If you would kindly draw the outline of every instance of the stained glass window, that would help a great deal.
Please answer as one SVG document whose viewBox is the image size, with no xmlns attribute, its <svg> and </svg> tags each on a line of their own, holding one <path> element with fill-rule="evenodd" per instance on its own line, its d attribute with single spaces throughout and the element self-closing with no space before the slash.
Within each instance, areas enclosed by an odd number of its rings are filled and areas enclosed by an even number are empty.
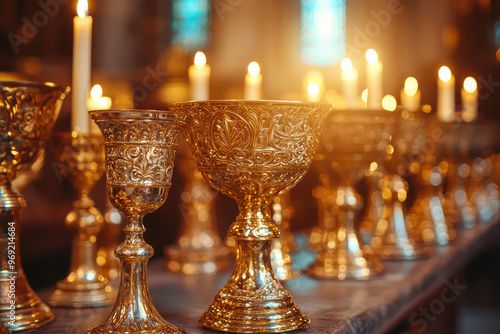
<svg viewBox="0 0 500 334">
<path fill-rule="evenodd" d="M 210 38 L 210 0 L 172 0 L 172 44 L 184 46 L 191 53 L 204 48 L 208 45 Z"/>
</svg>

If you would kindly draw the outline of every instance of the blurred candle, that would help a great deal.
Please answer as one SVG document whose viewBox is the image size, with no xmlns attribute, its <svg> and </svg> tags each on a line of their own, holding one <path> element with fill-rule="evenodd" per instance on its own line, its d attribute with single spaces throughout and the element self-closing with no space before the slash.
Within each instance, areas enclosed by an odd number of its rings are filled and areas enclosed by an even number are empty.
<svg viewBox="0 0 500 334">
<path fill-rule="evenodd" d="M 73 52 L 72 75 L 72 111 L 71 126 L 73 130 L 78 130 L 82 133 L 88 133 L 90 121 L 86 104 L 90 86 L 91 66 L 91 47 L 92 25 L 92 17 L 88 15 L 88 4 L 86 0 L 78 0 L 77 9 L 78 16 L 74 16 L 73 25 L 74 30 L 73 35 Z"/>
<path fill-rule="evenodd" d="M 308 84 L 307 91 L 307 98 L 309 102 L 319 102 L 321 98 L 320 92 L 320 88 L 317 82 L 312 82 Z"/>
<path fill-rule="evenodd" d="M 382 63 L 378 60 L 378 56 L 375 50 L 371 49 L 366 51 L 367 69 L 366 67 L 367 75 L 367 87 L 368 91 L 367 102 L 367 109 L 380 109 L 383 94 L 383 90 L 382 73 L 383 67 Z"/>
<path fill-rule="evenodd" d="M 359 101 L 358 92 L 358 73 L 357 69 L 353 68 L 353 64 L 349 58 L 344 58 L 341 62 L 341 79 L 344 99 L 345 99 L 347 108 L 358 108 L 359 106 L 358 99 Z"/>
<path fill-rule="evenodd" d="M 211 69 L 206 63 L 206 57 L 204 53 L 199 50 L 195 55 L 194 60 L 194 64 L 189 67 L 188 71 L 190 90 L 190 100 L 209 100 L 209 85 L 210 73 Z"/>
<path fill-rule="evenodd" d="M 462 107 L 462 119 L 467 122 L 475 121 L 477 118 L 478 96 L 477 83 L 475 79 L 471 77 L 467 77 L 464 81 L 462 91 L 461 89 Z"/>
<path fill-rule="evenodd" d="M 397 102 L 395 97 L 391 95 L 385 95 L 382 100 L 382 108 L 385 110 L 392 111 L 396 110 L 397 106 Z"/>
<path fill-rule="evenodd" d="M 103 92 L 102 87 L 96 83 L 91 90 L 90 94 L 90 98 L 87 99 L 87 106 L 88 110 L 103 110 L 110 109 L 112 104 L 111 98 L 109 97 L 102 96 Z M 92 119 L 90 122 L 90 129 L 91 133 L 95 133 L 99 134 L 101 133 L 95 122 Z"/>
<path fill-rule="evenodd" d="M 447 122 L 453 122 L 455 119 L 455 79 L 448 67 L 442 66 L 439 70 L 438 77 L 438 97 L 437 116 L 440 121 Z"/>
<path fill-rule="evenodd" d="M 407 111 L 411 112 L 415 112 L 420 109 L 421 97 L 421 93 L 418 87 L 418 81 L 413 77 L 408 77 L 405 81 L 404 87 L 401 91 L 401 103 L 403 108 Z"/>
<path fill-rule="evenodd" d="M 260 73 L 260 67 L 257 62 L 251 62 L 248 66 L 248 72 L 245 77 L 244 95 L 244 99 L 249 100 L 260 100 L 262 97 L 262 76 Z"/>
</svg>

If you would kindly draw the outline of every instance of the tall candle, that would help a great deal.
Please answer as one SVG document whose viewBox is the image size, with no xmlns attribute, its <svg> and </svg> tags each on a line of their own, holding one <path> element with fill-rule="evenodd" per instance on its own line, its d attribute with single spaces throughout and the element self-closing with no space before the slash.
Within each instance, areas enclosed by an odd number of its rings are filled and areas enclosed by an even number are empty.
<svg viewBox="0 0 500 334">
<path fill-rule="evenodd" d="M 448 67 L 442 66 L 439 70 L 438 77 L 438 81 L 437 116 L 440 121 L 447 122 L 453 122 L 455 119 L 455 79 Z"/>
<path fill-rule="evenodd" d="M 353 68 L 353 64 L 349 58 L 344 58 L 341 62 L 341 72 L 340 74 L 341 78 L 343 95 L 346 102 L 346 108 L 355 108 L 359 107 L 358 86 L 358 73 L 357 69 Z"/>
<path fill-rule="evenodd" d="M 87 106 L 88 110 L 102 110 L 111 109 L 112 101 L 110 97 L 102 96 L 103 92 L 101 86 L 97 84 L 91 89 L 90 96 L 87 100 Z M 95 133 L 99 134 L 101 133 L 94 120 L 90 120 L 90 129 L 91 133 Z"/>
<path fill-rule="evenodd" d="M 188 71 L 190 90 L 190 100 L 209 100 L 209 85 L 210 73 L 211 69 L 206 63 L 206 57 L 204 53 L 198 50 L 194 58 L 194 64 L 189 67 Z"/>
<path fill-rule="evenodd" d="M 461 89 L 462 107 L 462 119 L 467 122 L 475 121 L 477 118 L 478 96 L 477 83 L 475 79 L 471 77 L 467 77 L 464 81 L 462 91 Z"/>
<path fill-rule="evenodd" d="M 367 108 L 372 109 L 380 109 L 383 94 L 383 90 L 382 73 L 383 67 L 382 63 L 378 60 L 378 56 L 375 50 L 371 49 L 366 51 L 367 68 L 366 66 L 367 76 L 367 87 L 368 91 L 367 104 Z"/>
<path fill-rule="evenodd" d="M 249 100 L 260 100 L 262 97 L 262 76 L 260 73 L 260 67 L 257 62 L 251 62 L 248 66 L 248 72 L 245 76 L 244 99 Z"/>
<path fill-rule="evenodd" d="M 408 77 L 405 81 L 404 87 L 401 91 L 401 103 L 403 107 L 406 111 L 412 112 L 416 112 L 420 109 L 421 99 L 421 93 L 418 87 L 418 81 L 413 77 Z"/>
<path fill-rule="evenodd" d="M 79 0 L 77 7 L 78 16 L 74 17 L 73 24 L 74 30 L 73 53 L 72 76 L 72 116 L 71 125 L 73 130 L 78 130 L 82 133 L 87 133 L 89 130 L 90 120 L 86 104 L 90 86 L 91 66 L 91 47 L 92 25 L 92 17 L 88 15 L 88 4 L 86 0 Z"/>
</svg>

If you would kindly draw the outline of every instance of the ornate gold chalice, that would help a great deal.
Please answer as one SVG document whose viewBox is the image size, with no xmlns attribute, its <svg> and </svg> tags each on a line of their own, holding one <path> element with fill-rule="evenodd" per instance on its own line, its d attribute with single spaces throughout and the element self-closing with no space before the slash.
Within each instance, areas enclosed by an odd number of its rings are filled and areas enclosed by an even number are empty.
<svg viewBox="0 0 500 334">
<path fill-rule="evenodd" d="M 183 217 L 180 227 L 180 232 L 175 245 L 166 247 L 165 252 L 167 259 L 167 269 L 174 272 L 179 272 L 187 275 L 200 274 L 214 274 L 219 271 L 225 269 L 229 266 L 229 252 L 223 243 L 218 233 L 215 211 L 215 204 L 216 194 L 209 185 L 198 170 L 186 144 L 181 142 L 177 151 L 177 157 L 180 170 L 186 181 L 186 185 L 181 195 L 182 205 L 181 210 Z"/>
<path fill-rule="evenodd" d="M 358 230 L 358 214 L 363 205 L 363 197 L 355 190 L 372 162 L 379 162 L 384 159 L 391 135 L 398 119 L 400 113 L 381 110 L 334 110 L 327 119 L 321 137 L 317 159 L 321 160 L 331 166 L 330 177 L 321 173 L 322 186 L 326 189 L 322 207 L 326 209 L 329 213 L 318 215 L 325 217 L 321 242 L 315 262 L 305 270 L 306 274 L 317 278 L 334 279 L 358 279 L 363 280 L 381 274 L 383 267 L 372 254 L 372 250 L 363 243 Z"/>
<path fill-rule="evenodd" d="M 97 253 L 96 241 L 103 224 L 103 216 L 95 206 L 93 200 L 88 196 L 95 183 L 102 177 L 104 170 L 104 157 L 103 140 L 101 134 L 82 134 L 75 131 L 54 133 L 51 139 L 56 155 L 56 159 L 60 166 L 59 171 L 70 180 L 79 193 L 79 197 L 73 204 L 73 208 L 66 218 L 66 224 L 76 230 L 73 240 L 70 271 L 67 277 L 56 284 L 57 289 L 49 296 L 48 303 L 53 306 L 77 307 L 97 307 L 112 304 L 116 298 L 116 292 L 108 283 L 107 278 L 102 275 L 96 261 Z"/>
<path fill-rule="evenodd" d="M 147 260 L 153 255 L 153 248 L 144 241 L 143 236 L 145 229 L 143 225 L 143 216 L 156 210 L 163 204 L 167 197 L 173 172 L 175 153 L 179 135 L 187 124 L 189 117 L 186 113 L 165 111 L 133 110 L 105 110 L 91 112 L 91 116 L 95 121 L 104 135 L 106 175 L 106 187 L 111 203 L 127 217 L 127 223 L 124 229 L 125 239 L 116 249 L 115 254 L 121 261 L 122 269 L 117 300 L 110 314 L 103 324 L 89 331 L 90 334 L 119 333 L 127 334 L 174 333 L 185 333 L 164 320 L 159 314 L 152 303 L 146 281 Z"/>
<path fill-rule="evenodd" d="M 321 124 L 330 107 L 326 105 L 279 101 L 229 101 L 216 101 L 177 103 L 172 105 L 172 110 L 183 110 L 193 116 L 193 121 L 186 131 L 188 143 L 199 170 L 212 186 L 236 200 L 239 207 L 239 214 L 227 233 L 237 240 L 238 248 L 235 268 L 228 282 L 216 295 L 209 309 L 201 316 L 200 321 L 203 326 L 218 331 L 243 333 L 284 332 L 305 328 L 310 322 L 295 304 L 291 296 L 276 279 L 271 266 L 270 254 L 272 241 L 279 237 L 279 229 L 272 221 L 270 214 L 270 204 L 275 196 L 293 187 L 305 174 L 312 160 L 315 148 L 318 142 Z"/>
<path fill-rule="evenodd" d="M 422 141 L 425 136 L 425 122 L 424 115 L 417 113 L 411 113 L 403 110 L 397 124 L 397 128 L 393 133 L 388 155 L 383 164 L 385 171 L 378 181 L 378 190 L 385 204 L 383 208 L 383 214 L 377 219 L 370 244 L 375 254 L 384 259 L 410 260 L 428 257 L 433 250 L 423 242 L 419 241 L 412 228 L 406 201 L 408 197 L 409 185 L 405 178 L 410 176 L 409 169 L 415 158 L 413 148 L 416 142 Z"/>
<path fill-rule="evenodd" d="M 17 173 L 35 161 L 51 132 L 61 107 L 63 100 L 70 89 L 49 83 L 19 82 L 0 82 L 0 144 L 1 148 L 0 163 L 0 238 L 2 254 L 1 258 L 0 287 L 2 293 L 0 297 L 0 321 L 10 331 L 17 331 L 41 327 L 53 319 L 53 314 L 47 305 L 42 302 L 29 285 L 21 265 L 19 245 L 20 211 L 26 204 L 23 197 L 12 190 L 11 183 L 15 178 Z"/>
</svg>

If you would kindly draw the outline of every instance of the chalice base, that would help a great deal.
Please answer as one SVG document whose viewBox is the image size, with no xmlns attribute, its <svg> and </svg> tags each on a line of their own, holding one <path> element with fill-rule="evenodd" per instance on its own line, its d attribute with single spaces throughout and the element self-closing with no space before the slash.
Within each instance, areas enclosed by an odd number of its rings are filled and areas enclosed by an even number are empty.
<svg viewBox="0 0 500 334">
<path fill-rule="evenodd" d="M 278 333 L 292 331 L 307 327 L 310 321 L 299 309 L 295 304 L 290 294 L 276 281 L 271 286 L 267 286 L 255 291 L 237 289 L 234 285 L 228 284 L 217 293 L 212 304 L 206 312 L 200 317 L 200 323 L 207 328 L 218 331 L 236 333 Z"/>
<path fill-rule="evenodd" d="M 16 288 L 15 303 L 16 307 L 15 312 L 15 320 L 10 318 L 11 311 L 8 306 L 12 305 L 7 301 L 2 303 L 0 310 L 0 321 L 11 332 L 31 329 L 43 327 L 54 319 L 54 315 L 48 306 L 40 300 L 40 299 L 32 290 L 27 281 L 23 271 L 18 269 L 16 283 Z M 9 280 L 8 276 L 4 276 L 1 280 L 2 290 L 9 291 L 8 284 L 9 284 Z M 13 321 L 12 326 L 10 323 Z"/>
<path fill-rule="evenodd" d="M 48 299 L 48 304 L 52 306 L 72 307 L 76 308 L 91 307 L 99 307 L 111 305 L 116 301 L 116 291 L 113 289 L 106 283 L 99 281 L 88 283 L 90 282 L 85 282 L 85 284 L 71 283 L 66 280 L 64 280 L 57 283 L 57 288 Z"/>
<path fill-rule="evenodd" d="M 228 256 L 229 252 L 227 248 L 221 245 L 217 247 L 196 249 L 189 247 L 179 247 L 174 245 L 166 248 L 165 253 L 168 258 L 166 265 L 167 270 L 188 275 L 205 274 L 214 274 L 229 267 L 230 263 Z"/>
</svg>

